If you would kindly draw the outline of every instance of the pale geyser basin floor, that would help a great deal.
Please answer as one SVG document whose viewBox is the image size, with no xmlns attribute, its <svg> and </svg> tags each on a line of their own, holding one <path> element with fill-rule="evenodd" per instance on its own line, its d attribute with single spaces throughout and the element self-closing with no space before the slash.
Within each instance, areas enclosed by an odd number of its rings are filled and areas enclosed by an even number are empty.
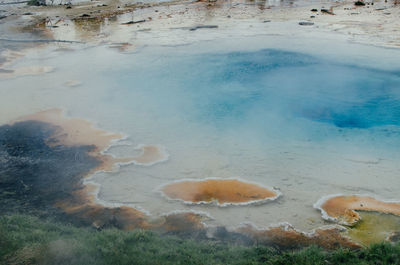
<svg viewBox="0 0 400 265">
<path fill-rule="evenodd" d="M 319 212 L 311 207 L 319 198 L 332 193 L 352 194 L 365 193 L 391 199 L 397 196 L 399 161 L 398 121 L 393 118 L 397 112 L 398 92 L 398 69 L 366 68 L 364 60 L 360 67 L 352 57 L 344 56 L 343 60 L 352 64 L 341 64 L 339 51 L 337 61 L 327 61 L 326 56 L 316 57 L 311 54 L 290 53 L 290 49 L 259 52 L 263 48 L 277 48 L 279 41 L 271 37 L 254 37 L 256 51 L 246 51 L 242 41 L 237 47 L 233 44 L 223 52 L 221 46 L 229 41 L 204 43 L 180 47 L 159 47 L 122 54 L 105 46 L 70 52 L 48 51 L 30 54 L 23 60 L 16 62 L 17 66 L 33 64 L 53 66 L 55 71 L 41 76 L 28 76 L 0 81 L 2 85 L 0 104 L 3 123 L 20 116 L 55 107 L 65 108 L 71 116 L 88 119 L 108 131 L 121 132 L 129 136 L 124 145 L 111 147 L 107 152 L 120 157 L 135 156 L 141 153 L 134 148 L 140 144 L 155 144 L 166 147 L 170 160 L 150 166 L 128 165 L 110 173 L 98 173 L 90 179 L 101 185 L 99 197 L 103 202 L 120 204 L 141 209 L 155 216 L 178 210 L 195 210 L 207 213 L 214 218 L 207 224 L 235 226 L 247 221 L 261 227 L 288 221 L 297 228 L 307 231 L 325 224 Z M 160 185 L 185 179 L 230 178 L 235 177 L 279 189 L 283 195 L 278 200 L 255 206 L 234 206 L 221 208 L 213 205 L 186 205 L 176 201 L 169 201 L 156 192 Z M 388 50 L 341 43 L 350 49 L 370 49 L 381 58 L 377 65 L 383 65 Z M 368 104 L 372 105 L 384 119 L 370 115 Z M 81 85 L 73 87 L 63 85 L 69 80 L 78 80 Z M 361 84 L 367 84 L 368 93 L 358 90 Z M 354 108 L 363 114 L 349 117 Z M 389 102 L 391 108 L 380 108 L 384 102 Z M 399 53 L 390 51 L 391 57 L 399 58 Z"/>
</svg>

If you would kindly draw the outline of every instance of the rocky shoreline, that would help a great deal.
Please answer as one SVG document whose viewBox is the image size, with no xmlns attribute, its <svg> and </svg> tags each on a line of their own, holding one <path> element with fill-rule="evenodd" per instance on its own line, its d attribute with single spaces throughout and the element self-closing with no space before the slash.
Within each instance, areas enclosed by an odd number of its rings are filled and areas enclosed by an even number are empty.
<svg viewBox="0 0 400 265">
<path fill-rule="evenodd" d="M 131 41 L 118 35 L 119 32 L 151 31 L 160 33 L 167 30 L 186 29 L 192 30 L 205 29 L 220 31 L 225 29 L 234 28 L 241 24 L 253 25 L 257 23 L 271 24 L 264 33 L 275 32 L 275 28 L 280 26 L 270 22 L 285 22 L 302 26 L 308 26 L 308 30 L 336 32 L 346 36 L 349 41 L 373 45 L 395 48 L 400 47 L 400 33 L 398 18 L 400 14 L 400 7 L 396 1 L 367 1 L 363 2 L 345 1 L 336 2 L 330 1 L 310 2 L 285 2 L 279 3 L 263 1 L 233 1 L 229 2 L 221 1 L 178 1 L 151 3 L 135 3 L 124 1 L 108 0 L 104 1 L 86 2 L 74 4 L 39 6 L 29 6 L 25 4 L 5 5 L 0 6 L 0 32 L 2 36 L 1 41 L 16 39 L 97 42 L 108 42 Z"/>
</svg>

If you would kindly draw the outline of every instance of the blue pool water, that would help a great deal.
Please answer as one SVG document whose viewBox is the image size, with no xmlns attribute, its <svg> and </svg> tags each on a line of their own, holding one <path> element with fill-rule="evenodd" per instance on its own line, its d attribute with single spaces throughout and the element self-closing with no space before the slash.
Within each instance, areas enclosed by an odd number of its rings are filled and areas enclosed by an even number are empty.
<svg viewBox="0 0 400 265">
<path fill-rule="evenodd" d="M 170 155 L 168 161 L 150 167 L 126 166 L 115 172 L 98 174 L 92 180 L 102 186 L 99 197 L 102 201 L 127 205 L 144 209 L 155 216 L 176 210 L 199 210 L 214 216 L 214 224 L 233 225 L 248 221 L 261 226 L 287 221 L 303 229 L 311 229 L 324 224 L 321 215 L 311 207 L 322 196 L 340 193 L 346 194 L 365 193 L 389 199 L 398 199 L 400 163 L 400 69 L 364 66 L 348 57 L 348 64 L 315 55 L 276 49 L 263 49 L 255 51 L 220 52 L 203 52 L 189 46 L 179 48 L 164 47 L 154 50 L 150 48 L 131 53 L 119 53 L 106 47 L 98 47 L 69 53 L 56 51 L 33 63 L 55 67 L 55 71 L 46 75 L 22 77 L 3 81 L 4 89 L 0 93 L 0 109 L 5 115 L 16 116 L 12 111 L 25 114 L 56 107 L 66 109 L 71 116 L 86 118 L 97 123 L 98 127 L 115 132 L 122 132 L 129 136 L 128 141 L 133 145 L 113 147 L 108 152 L 121 157 L 130 157 L 138 151 L 133 148 L 138 144 L 158 144 L 164 146 Z M 257 207 L 235 207 L 222 209 L 210 206 L 186 206 L 176 202 L 169 202 L 153 192 L 158 186 L 176 180 L 208 177 L 221 178 L 237 177 L 281 190 L 283 196 L 278 203 L 270 203 Z M 78 80 L 83 84 L 72 88 L 63 84 L 70 80 Z"/>
<path fill-rule="evenodd" d="M 164 105 L 164 109 L 173 109 L 183 112 L 186 119 L 194 118 L 218 126 L 240 126 L 250 120 L 262 123 L 272 112 L 285 119 L 303 118 L 319 122 L 329 123 L 340 128 L 366 128 L 389 125 L 400 126 L 400 71 L 388 71 L 351 65 L 344 65 L 323 60 L 305 54 L 268 49 L 254 52 L 237 52 L 221 54 L 209 54 L 197 56 L 184 56 L 177 58 L 160 58 L 154 63 L 147 64 L 141 69 L 125 69 L 121 72 L 115 73 L 120 85 L 126 89 L 121 95 L 128 101 L 130 93 L 140 90 L 158 104 Z M 140 87 L 133 85 L 138 83 Z"/>
</svg>

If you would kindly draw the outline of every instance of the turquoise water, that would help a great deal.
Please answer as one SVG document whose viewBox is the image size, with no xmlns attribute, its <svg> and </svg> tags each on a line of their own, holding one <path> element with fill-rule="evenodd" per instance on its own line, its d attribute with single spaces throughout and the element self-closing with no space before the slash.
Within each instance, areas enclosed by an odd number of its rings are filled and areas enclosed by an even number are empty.
<svg viewBox="0 0 400 265">
<path fill-rule="evenodd" d="M 118 156 L 129 156 L 136 152 L 133 147 L 139 143 L 164 145 L 170 155 L 170 161 L 149 167 L 127 166 L 115 172 L 98 174 L 92 179 L 102 185 L 99 195 L 102 201 L 122 204 L 146 210 L 154 216 L 177 210 L 196 210 L 206 212 L 215 218 L 210 224 L 237 225 L 242 222 L 253 222 L 260 226 L 286 221 L 304 229 L 311 229 L 322 224 L 320 214 L 311 207 L 321 196 L 336 193 L 368 193 L 395 200 L 400 183 L 398 178 L 400 153 L 400 69 L 366 67 L 348 59 L 349 63 L 331 60 L 317 55 L 278 49 L 263 49 L 252 51 L 208 52 L 197 51 L 189 46 L 184 48 L 165 47 L 154 50 L 146 49 L 131 53 L 119 53 L 106 47 L 99 47 L 71 52 L 52 51 L 44 56 L 39 55 L 19 64 L 52 65 L 56 71 L 45 75 L 21 77 L 2 81 L 0 104 L 2 112 L 11 117 L 54 107 L 64 108 L 70 116 L 86 118 L 96 122 L 98 127 L 127 134 L 132 145 L 112 147 L 109 152 Z M 237 177 L 280 189 L 284 196 L 278 201 L 259 206 L 221 208 L 210 206 L 185 206 L 178 202 L 169 202 L 154 192 L 158 186 L 178 179 L 207 177 L 224 178 Z M 74 88 L 63 85 L 69 80 L 79 80 L 83 84 Z"/>
<path fill-rule="evenodd" d="M 235 127 L 249 120 L 256 119 L 260 122 L 273 111 L 282 118 L 286 119 L 302 117 L 316 121 L 330 123 L 341 128 L 367 128 L 388 125 L 400 125 L 400 71 L 387 71 L 370 68 L 364 68 L 353 65 L 341 65 L 303 54 L 276 50 L 263 50 L 254 52 L 238 52 L 222 54 L 213 54 L 176 58 L 167 58 L 164 65 L 149 65 L 139 70 L 130 71 L 126 68 L 122 72 L 112 73 L 119 81 L 122 89 L 126 89 L 116 101 L 123 102 L 131 97 L 132 89 L 131 83 L 138 83 L 147 96 L 160 99 L 157 103 L 164 104 L 166 108 L 174 108 L 175 100 L 166 100 L 173 97 L 183 98 L 192 108 L 185 113 L 188 119 L 194 118 L 218 126 Z"/>
<path fill-rule="evenodd" d="M 334 62 L 305 54 L 273 49 L 258 50 L 260 51 L 193 55 L 184 54 L 178 56 L 166 55 L 154 58 L 139 66 L 133 67 L 126 61 L 106 74 L 118 82 L 109 96 L 112 103 L 130 109 L 139 96 L 142 109 L 154 114 L 158 118 L 167 120 L 172 116 L 184 121 L 182 125 L 194 124 L 212 128 L 220 137 L 229 132 L 241 132 L 240 141 L 246 141 L 250 136 L 258 139 L 260 145 L 271 142 L 272 138 L 276 142 L 296 140 L 310 141 L 345 140 L 349 133 L 355 146 L 367 134 L 371 145 L 376 145 L 376 136 L 382 139 L 381 143 L 387 142 L 389 147 L 399 147 L 398 139 L 400 120 L 400 72 L 396 70 L 384 70 Z M 365 141 L 359 146 L 366 146 Z"/>
</svg>

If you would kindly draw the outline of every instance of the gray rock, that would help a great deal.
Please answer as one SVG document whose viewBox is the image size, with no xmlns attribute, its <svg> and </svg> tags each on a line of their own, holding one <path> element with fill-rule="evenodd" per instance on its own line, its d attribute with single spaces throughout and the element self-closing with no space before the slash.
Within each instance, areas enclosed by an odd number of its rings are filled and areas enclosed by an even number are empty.
<svg viewBox="0 0 400 265">
<path fill-rule="evenodd" d="M 124 25 L 128 25 L 142 23 L 146 22 L 146 20 L 139 20 L 137 21 L 130 21 L 123 23 L 120 24 Z"/>
<path fill-rule="evenodd" d="M 309 26 L 314 25 L 314 23 L 312 22 L 305 21 L 307 22 L 299 22 L 299 25 L 305 26 Z"/>
<path fill-rule="evenodd" d="M 193 31 L 194 31 L 198 29 L 211 29 L 218 28 L 218 25 L 199 25 L 194 27 L 193 27 L 188 30 Z"/>
</svg>

